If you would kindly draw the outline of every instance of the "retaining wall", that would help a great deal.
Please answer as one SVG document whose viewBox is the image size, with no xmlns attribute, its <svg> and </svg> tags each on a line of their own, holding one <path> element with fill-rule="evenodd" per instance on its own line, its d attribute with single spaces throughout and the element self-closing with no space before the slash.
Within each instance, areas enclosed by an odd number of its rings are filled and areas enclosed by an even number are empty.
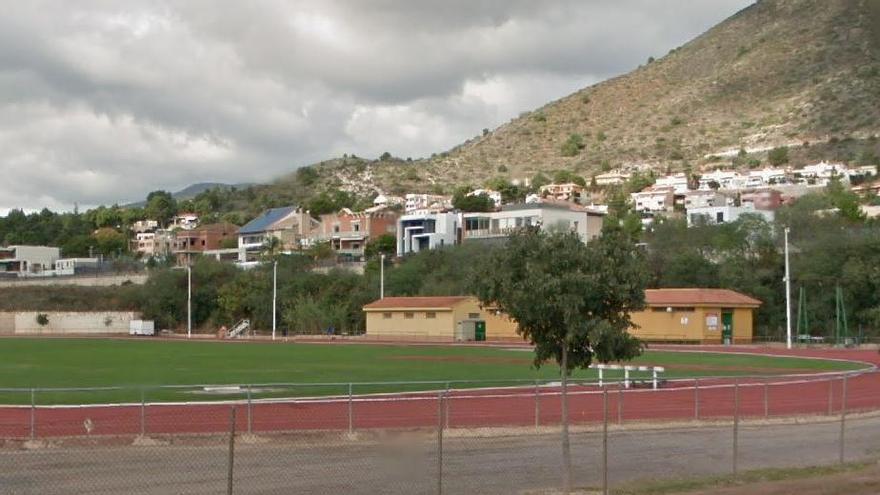
<svg viewBox="0 0 880 495">
<path fill-rule="evenodd" d="M 140 314 L 136 312 L 121 312 L 117 311 L 95 312 L 45 312 L 49 322 L 41 326 L 37 321 L 38 312 L 24 311 L 22 312 L 0 312 L 0 335 L 55 335 L 78 334 L 128 334 L 130 321 L 134 319 L 140 319 Z"/>
</svg>

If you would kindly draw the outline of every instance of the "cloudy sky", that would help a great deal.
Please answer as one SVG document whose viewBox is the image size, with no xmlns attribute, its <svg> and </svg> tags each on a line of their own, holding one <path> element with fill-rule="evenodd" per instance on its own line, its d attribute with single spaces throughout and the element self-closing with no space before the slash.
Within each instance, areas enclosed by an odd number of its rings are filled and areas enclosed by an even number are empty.
<svg viewBox="0 0 880 495">
<path fill-rule="evenodd" d="M 752 2 L 748 0 L 558 0 L 434 1 L 400 0 L 182 1 L 8 1 L 0 18 L 0 214 L 12 207 L 65 209 L 140 199 L 153 189 L 177 190 L 196 181 L 261 182 L 322 159 L 349 153 L 372 158 L 387 150 L 398 156 L 420 157 L 449 148 L 528 109 L 630 69 L 687 41 Z"/>
</svg>

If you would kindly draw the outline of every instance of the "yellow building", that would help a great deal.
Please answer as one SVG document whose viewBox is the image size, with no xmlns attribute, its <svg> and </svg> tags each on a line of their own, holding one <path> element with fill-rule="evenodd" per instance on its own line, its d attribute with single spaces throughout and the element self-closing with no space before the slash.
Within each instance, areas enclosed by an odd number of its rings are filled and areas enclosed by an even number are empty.
<svg viewBox="0 0 880 495">
<path fill-rule="evenodd" d="M 649 342 L 676 342 L 713 344 L 728 343 L 751 343 L 753 336 L 753 311 L 761 305 L 761 301 L 731 290 L 720 289 L 690 288 L 688 289 L 651 289 L 646 291 L 646 309 L 632 314 L 632 321 L 637 326 L 629 331 L 632 335 Z"/>
<path fill-rule="evenodd" d="M 762 302 L 745 295 L 727 289 L 654 289 L 646 291 L 646 309 L 632 314 L 634 326 L 629 333 L 649 342 L 722 343 L 747 343 L 752 341 L 753 329 L 753 312 Z M 450 296 L 446 297 L 388 297 L 364 306 L 367 336 L 386 339 L 452 341 L 483 340 L 495 341 L 523 339 L 516 333 L 517 323 L 492 308 L 481 307 L 477 298 L 469 296 Z"/>
<path fill-rule="evenodd" d="M 364 306 L 366 321 L 366 333 L 368 337 L 397 339 L 402 340 L 426 340 L 449 341 L 522 339 L 516 335 L 516 323 L 504 316 L 481 307 L 477 298 L 469 296 L 443 296 L 441 297 L 387 297 Z"/>
</svg>

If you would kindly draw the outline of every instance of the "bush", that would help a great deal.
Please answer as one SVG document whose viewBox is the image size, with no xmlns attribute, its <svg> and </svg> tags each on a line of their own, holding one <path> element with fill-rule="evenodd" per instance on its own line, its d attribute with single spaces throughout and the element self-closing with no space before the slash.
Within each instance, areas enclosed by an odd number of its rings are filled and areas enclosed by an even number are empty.
<svg viewBox="0 0 880 495">
<path fill-rule="evenodd" d="M 775 166 L 779 166 L 789 162 L 788 148 L 784 146 L 773 148 L 768 154 L 768 161 L 771 165 Z"/>
<path fill-rule="evenodd" d="M 572 157 L 578 155 L 585 146 L 583 138 L 580 134 L 571 134 L 561 147 L 561 155 L 568 157 Z"/>
<path fill-rule="evenodd" d="M 48 325 L 49 321 L 48 315 L 44 313 L 38 313 L 35 319 L 38 325 L 42 327 Z"/>
</svg>

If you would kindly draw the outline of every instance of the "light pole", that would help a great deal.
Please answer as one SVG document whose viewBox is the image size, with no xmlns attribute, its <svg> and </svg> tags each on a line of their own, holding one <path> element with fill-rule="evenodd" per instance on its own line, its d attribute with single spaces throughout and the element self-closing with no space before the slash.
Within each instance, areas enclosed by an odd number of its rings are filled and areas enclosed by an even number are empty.
<svg viewBox="0 0 880 495">
<path fill-rule="evenodd" d="M 191 338 L 192 332 L 192 268 L 190 264 L 187 264 L 187 277 L 188 281 L 187 300 L 187 339 Z"/>
<path fill-rule="evenodd" d="M 784 231 L 784 245 L 785 267 L 785 285 L 786 307 L 787 349 L 792 349 L 791 307 L 790 294 L 790 274 L 789 251 L 788 239 L 790 230 L 787 226 Z"/>
<path fill-rule="evenodd" d="M 380 299 L 384 299 L 384 270 L 385 258 L 385 254 L 381 254 L 380 257 Z"/>
<path fill-rule="evenodd" d="M 276 319 L 277 297 L 277 269 L 278 263 L 276 259 L 273 263 L 273 285 L 272 308 L 272 340 L 275 340 L 276 336 Z"/>
</svg>

